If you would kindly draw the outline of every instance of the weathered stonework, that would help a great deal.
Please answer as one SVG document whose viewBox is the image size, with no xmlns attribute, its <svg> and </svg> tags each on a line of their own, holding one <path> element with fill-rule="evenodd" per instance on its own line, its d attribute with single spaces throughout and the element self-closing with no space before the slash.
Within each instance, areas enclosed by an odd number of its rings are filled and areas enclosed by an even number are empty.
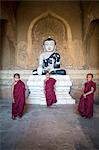
<svg viewBox="0 0 99 150">
<path fill-rule="evenodd" d="M 93 73 L 94 77 L 94 80 L 97 84 L 97 89 L 95 93 L 95 102 L 99 102 L 98 99 L 99 101 L 99 70 L 79 70 L 75 69 L 75 70 L 68 69 L 66 70 L 68 75 L 70 76 L 70 80 L 72 81 L 72 85 L 71 90 L 70 92 L 72 97 L 76 99 L 78 101 L 81 95 L 81 90 L 85 81 L 86 81 L 86 74 L 90 72 Z M 15 73 L 19 73 L 21 77 L 21 79 L 25 82 L 26 86 L 26 88 L 28 88 L 27 86 L 27 82 L 29 77 L 32 73 L 32 70 L 24 70 L 20 69 L 22 70 L 5 70 L 0 71 L 0 98 L 7 99 L 11 98 L 11 85 L 13 81 L 13 74 Z"/>
<path fill-rule="evenodd" d="M 26 65 L 27 59 L 27 53 L 26 48 L 27 50 L 27 46 L 26 42 L 22 41 L 21 40 L 18 44 L 17 49 L 17 66 L 21 68 L 25 68 L 28 66 Z"/>
<path fill-rule="evenodd" d="M 99 2 L 95 1 L 88 2 L 84 1 L 79 2 L 79 1 L 74 2 L 66 1 L 45 1 L 47 2 L 41 1 L 22 1 L 18 2 L 14 1 L 3 1 L 1 6 L 2 12 L 0 15 L 0 21 L 1 29 L 2 33 L 0 33 L 0 39 L 2 42 L 1 46 L 0 61 L 0 69 L 6 72 L 7 73 L 3 73 L 4 79 L 1 78 L 2 71 L 0 73 L 0 78 L 1 84 L 2 90 L 6 88 L 5 93 L 1 90 L 0 96 L 4 97 L 7 94 L 9 98 L 9 87 L 7 84 L 10 80 L 9 78 L 7 82 L 8 70 L 12 70 L 12 74 L 8 74 L 12 77 L 14 72 L 18 71 L 21 75 L 26 74 L 22 78 L 27 80 L 27 74 L 32 74 L 32 69 L 37 68 L 38 64 L 38 60 L 39 56 L 43 49 L 42 44 L 43 40 L 50 36 L 56 40 L 57 45 L 57 49 L 61 56 L 61 67 L 67 70 L 67 72 L 73 80 L 73 85 L 71 89 L 71 94 L 78 99 L 80 95 L 80 90 L 84 79 L 86 74 L 90 72 L 94 73 L 95 79 L 97 83 L 97 88 L 96 95 L 99 95 L 99 76 L 97 75 L 99 70 L 99 10 Z M 24 71 L 26 68 L 26 72 Z M 68 73 L 68 69 L 70 70 Z M 20 70 L 13 70 L 18 69 Z"/>
</svg>

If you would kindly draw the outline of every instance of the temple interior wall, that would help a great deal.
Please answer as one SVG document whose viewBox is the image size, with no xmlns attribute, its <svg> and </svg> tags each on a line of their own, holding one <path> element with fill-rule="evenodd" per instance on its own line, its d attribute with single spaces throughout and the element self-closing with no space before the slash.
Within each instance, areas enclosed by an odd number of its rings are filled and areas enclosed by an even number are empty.
<svg viewBox="0 0 99 150">
<path fill-rule="evenodd" d="M 73 83 L 71 90 L 71 94 L 78 99 L 80 94 L 79 89 L 81 89 L 82 83 L 85 79 L 86 73 L 91 71 L 94 75 L 96 77 L 97 85 L 96 99 L 98 99 L 99 75 L 99 2 L 71 2 L 61 1 L 63 2 L 58 1 L 54 2 L 49 1 L 43 2 L 45 1 L 37 2 L 21 2 L 23 1 L 15 2 L 7 2 L 5 1 L 1 3 L 1 7 L 0 24 L 1 28 L 0 37 L 1 44 L 0 45 L 0 70 L 1 70 L 0 74 L 4 74 L 4 79 L 1 78 L 0 83 L 2 87 L 1 90 L 0 97 L 9 97 L 10 93 L 9 85 L 11 84 L 11 79 L 14 72 L 20 72 L 21 74 L 25 72 L 26 69 L 30 74 L 30 70 L 37 67 L 38 63 L 38 58 L 40 54 L 43 50 L 42 45 L 43 40 L 50 35 L 56 40 L 57 44 L 57 49 L 61 56 L 61 67 L 66 69 L 70 76 Z M 12 71 L 9 75 L 12 76 L 8 78 L 5 73 Z M 25 83 L 27 80 L 27 75 L 24 75 L 25 80 Z M 5 89 L 8 94 L 3 94 Z"/>
</svg>

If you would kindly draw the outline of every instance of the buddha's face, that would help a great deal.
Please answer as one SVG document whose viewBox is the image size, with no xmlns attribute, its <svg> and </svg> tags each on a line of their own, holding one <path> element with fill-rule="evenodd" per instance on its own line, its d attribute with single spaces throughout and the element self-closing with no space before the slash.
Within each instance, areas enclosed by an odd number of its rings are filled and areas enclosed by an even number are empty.
<svg viewBox="0 0 99 150">
<path fill-rule="evenodd" d="M 45 41 L 43 46 L 44 46 L 45 51 L 50 52 L 54 51 L 55 47 L 55 42 L 52 40 L 47 40 L 49 41 Z"/>
</svg>

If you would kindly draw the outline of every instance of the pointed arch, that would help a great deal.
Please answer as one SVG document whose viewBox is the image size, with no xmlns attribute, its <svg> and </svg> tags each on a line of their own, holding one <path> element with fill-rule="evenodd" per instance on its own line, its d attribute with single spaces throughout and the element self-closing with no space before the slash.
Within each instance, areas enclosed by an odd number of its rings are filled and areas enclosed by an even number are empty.
<svg viewBox="0 0 99 150">
<path fill-rule="evenodd" d="M 36 23 L 37 22 L 41 19 L 48 16 L 49 15 L 50 15 L 55 18 L 61 21 L 64 25 L 67 32 L 67 41 L 69 44 L 72 40 L 71 28 L 70 27 L 67 21 L 63 18 L 53 12 L 48 10 L 48 11 L 45 12 L 39 16 L 34 19 L 33 20 L 30 24 L 28 29 L 27 36 L 27 51 L 28 57 L 31 55 L 32 51 L 32 30 L 34 26 Z"/>
</svg>

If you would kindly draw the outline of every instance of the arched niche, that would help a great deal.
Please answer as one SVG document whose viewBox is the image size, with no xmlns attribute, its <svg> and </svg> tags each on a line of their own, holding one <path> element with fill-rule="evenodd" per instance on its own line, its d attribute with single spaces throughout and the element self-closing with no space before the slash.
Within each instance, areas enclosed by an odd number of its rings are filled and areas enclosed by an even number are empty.
<svg viewBox="0 0 99 150">
<path fill-rule="evenodd" d="M 95 19 L 94 21 L 93 19 L 89 25 L 85 40 L 85 57 L 86 67 L 90 69 L 99 69 L 99 19 Z"/>
<path fill-rule="evenodd" d="M 0 38 L 1 46 L 0 61 L 0 69 L 12 69 L 14 67 L 15 63 L 15 47 L 14 47 L 12 39 L 11 39 L 13 31 L 12 30 L 10 23 L 8 19 L 0 19 L 0 28 L 1 26 L 0 31 Z"/>
<path fill-rule="evenodd" d="M 27 62 L 29 66 L 29 67 L 33 67 L 37 66 L 37 59 L 42 51 L 42 43 L 44 39 L 48 38 L 48 36 L 50 36 L 56 40 L 59 51 L 63 58 L 61 58 L 63 64 L 67 63 L 65 62 L 69 63 L 68 57 L 69 59 L 70 57 L 69 52 L 66 56 L 65 54 L 67 50 L 67 47 L 68 49 L 71 42 L 72 42 L 72 38 L 71 29 L 67 21 L 61 17 L 54 13 L 50 11 L 47 11 L 36 18 L 30 23 L 27 34 L 27 50 L 28 58 Z M 69 58 L 68 56 L 69 54 Z"/>
</svg>

